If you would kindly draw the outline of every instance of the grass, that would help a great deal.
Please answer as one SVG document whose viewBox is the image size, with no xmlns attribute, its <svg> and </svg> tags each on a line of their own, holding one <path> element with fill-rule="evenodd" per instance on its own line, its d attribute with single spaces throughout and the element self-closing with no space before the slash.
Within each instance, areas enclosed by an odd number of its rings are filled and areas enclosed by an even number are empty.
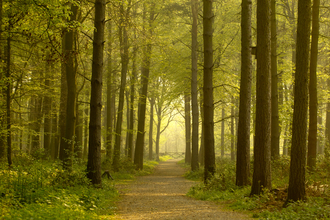
<svg viewBox="0 0 330 220">
<path fill-rule="evenodd" d="M 252 217 L 262 219 L 330 219 L 330 199 L 329 182 L 328 178 L 330 173 L 330 163 L 322 158 L 318 158 L 318 164 L 316 172 L 312 173 L 306 173 L 307 185 L 306 183 L 307 200 L 302 202 L 290 203 L 287 207 L 283 207 L 287 197 L 287 192 L 289 173 L 289 157 L 283 157 L 272 163 L 272 179 L 273 189 L 270 191 L 265 191 L 262 195 L 250 197 L 251 186 L 243 187 L 237 187 L 235 184 L 235 163 L 229 160 L 217 159 L 217 170 L 215 176 L 211 179 L 207 185 L 201 183 L 191 188 L 187 195 L 198 199 L 203 200 L 216 201 L 226 205 L 229 208 L 233 210 L 248 211 Z M 185 177 L 195 180 L 201 180 L 203 176 L 202 168 L 195 172 L 187 172 Z"/>
<path fill-rule="evenodd" d="M 72 172 L 68 172 L 62 169 L 60 164 L 41 160 L 36 160 L 26 155 L 22 155 L 10 170 L 4 164 L 0 164 L 0 219 L 9 220 L 41 219 L 45 220 L 50 219 L 54 220 L 71 219 L 112 219 L 116 210 L 116 203 L 119 198 L 119 194 L 115 186 L 119 184 L 126 184 L 132 181 L 137 176 L 151 174 L 158 163 L 154 161 L 145 161 L 143 171 L 136 171 L 134 165 L 126 161 L 122 162 L 122 168 L 119 172 L 111 173 L 114 180 L 102 178 L 102 188 L 96 188 L 92 186 L 87 178 L 82 164 L 75 164 Z"/>
</svg>

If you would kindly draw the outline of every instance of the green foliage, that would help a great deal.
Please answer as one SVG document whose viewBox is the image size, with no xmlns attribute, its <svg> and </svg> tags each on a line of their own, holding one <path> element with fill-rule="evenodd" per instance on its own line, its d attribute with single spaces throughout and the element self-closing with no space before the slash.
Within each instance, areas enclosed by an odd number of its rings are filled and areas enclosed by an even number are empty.
<svg viewBox="0 0 330 220">
<path fill-rule="evenodd" d="M 319 156 L 317 159 L 317 165 L 316 172 L 306 174 L 306 190 L 308 197 L 307 201 L 302 202 L 290 203 L 284 208 L 283 206 L 287 197 L 287 189 L 289 177 L 290 158 L 285 156 L 272 162 L 272 176 L 273 188 L 271 191 L 265 190 L 263 194 L 259 196 L 250 196 L 250 186 L 242 187 L 235 186 L 234 177 L 235 179 L 235 167 L 234 163 L 228 160 L 217 160 L 217 171 L 214 177 L 207 184 L 201 183 L 192 187 L 189 191 L 187 195 L 201 200 L 220 201 L 227 203 L 230 208 L 236 210 L 246 210 L 252 212 L 254 217 L 260 219 L 330 219 L 330 213 L 329 199 L 330 193 L 328 188 L 329 184 L 328 178 L 330 171 L 330 165 L 329 161 Z M 198 172 L 193 173 L 189 172 L 186 175 L 187 178 L 197 180 L 203 177 L 202 167 Z"/>
<path fill-rule="evenodd" d="M 0 195 L 0 207 L 1 219 L 100 219 L 102 215 L 112 215 L 115 208 L 114 203 L 118 197 L 118 192 L 114 187 L 114 183 L 110 180 L 103 179 L 102 188 L 94 188 L 90 183 L 86 176 L 83 166 L 75 164 L 72 173 L 62 169 L 60 164 L 36 160 L 30 157 L 22 156 L 27 165 L 23 166 L 18 164 L 10 169 L 1 166 L 0 173 Z"/>
</svg>

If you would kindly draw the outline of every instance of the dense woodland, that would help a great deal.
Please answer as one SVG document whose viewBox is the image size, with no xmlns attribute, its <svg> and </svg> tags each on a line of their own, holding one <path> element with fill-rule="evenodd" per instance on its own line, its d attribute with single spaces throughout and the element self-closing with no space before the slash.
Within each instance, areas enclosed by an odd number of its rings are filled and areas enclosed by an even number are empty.
<svg viewBox="0 0 330 220">
<path fill-rule="evenodd" d="M 160 160 L 160 152 L 185 152 L 185 163 L 189 164 L 192 172 L 203 170 L 204 185 L 217 183 L 213 180 L 222 177 L 217 171 L 222 167 L 220 160 L 233 164 L 231 182 L 237 187 L 249 187 L 249 196 L 260 195 L 282 186 L 286 193 L 284 205 L 297 201 L 307 201 L 308 182 L 328 189 L 327 176 L 330 172 L 330 94 L 330 61 L 329 57 L 330 39 L 330 6 L 328 0 L 199 0 L 169 0 L 165 1 L 111 0 L 80 1 L 72 0 L 0 0 L 0 156 L 3 175 L 25 165 L 22 161 L 41 161 L 53 164 L 67 173 L 75 173 L 78 166 L 82 167 L 87 178 L 94 186 L 102 187 L 102 171 L 118 172 L 128 164 L 136 170 L 142 170 L 145 160 Z M 280 175 L 272 165 L 286 162 L 286 173 Z M 324 175 L 313 182 L 306 175 Z M 288 182 L 278 184 L 275 179 L 282 178 Z"/>
</svg>

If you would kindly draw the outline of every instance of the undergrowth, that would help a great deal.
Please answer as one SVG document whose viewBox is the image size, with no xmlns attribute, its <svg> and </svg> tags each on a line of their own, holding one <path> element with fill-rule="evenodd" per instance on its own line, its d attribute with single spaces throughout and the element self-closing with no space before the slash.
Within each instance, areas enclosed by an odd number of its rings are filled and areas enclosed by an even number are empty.
<svg viewBox="0 0 330 220">
<path fill-rule="evenodd" d="M 38 160 L 27 155 L 20 155 L 20 157 L 9 170 L 5 163 L 0 163 L 0 219 L 8 220 L 29 219 L 50 219 L 54 220 L 71 219 L 111 219 L 116 210 L 115 202 L 119 199 L 119 194 L 115 185 L 127 180 L 131 180 L 138 175 L 146 175 L 152 173 L 154 168 L 158 163 L 154 161 L 145 161 L 143 171 L 136 171 L 133 163 L 126 161 L 122 161 L 120 172 L 111 172 L 112 179 L 102 178 L 102 188 L 93 187 L 85 173 L 86 166 L 80 163 L 75 163 L 71 172 L 62 169 L 61 164 L 42 160 Z"/>
<path fill-rule="evenodd" d="M 261 196 L 250 196 L 251 186 L 239 187 L 235 186 L 235 163 L 226 159 L 217 159 L 216 164 L 216 173 L 212 179 L 207 184 L 201 183 L 192 187 L 188 193 L 189 196 L 202 200 L 216 201 L 227 205 L 230 209 L 253 212 L 253 218 L 264 219 L 321 219 L 330 219 L 330 199 L 329 182 L 328 177 L 330 173 L 330 162 L 322 158 L 318 158 L 318 164 L 316 172 L 312 173 L 306 173 L 306 183 L 307 200 L 303 202 L 289 203 L 287 207 L 283 207 L 287 197 L 287 190 L 289 178 L 289 171 L 290 161 L 288 157 L 282 157 L 272 163 L 272 190 L 266 191 Z M 186 178 L 194 180 L 202 180 L 203 176 L 203 166 L 197 171 L 193 172 L 189 171 L 186 174 Z"/>
</svg>

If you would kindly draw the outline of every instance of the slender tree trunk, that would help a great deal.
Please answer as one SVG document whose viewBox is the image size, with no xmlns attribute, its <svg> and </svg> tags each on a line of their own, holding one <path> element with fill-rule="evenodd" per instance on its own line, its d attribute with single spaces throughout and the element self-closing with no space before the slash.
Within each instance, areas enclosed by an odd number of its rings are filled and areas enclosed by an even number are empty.
<svg viewBox="0 0 330 220">
<path fill-rule="evenodd" d="M 134 158 L 134 163 L 139 171 L 143 169 L 143 156 L 144 144 L 145 124 L 146 102 L 147 98 L 149 77 L 152 47 L 151 43 L 149 41 L 146 46 L 143 50 L 143 56 L 141 72 L 141 82 L 142 86 L 140 94 L 139 102 L 140 106 L 138 120 L 138 129 L 137 133 L 136 146 Z M 150 12 L 149 25 L 149 38 L 151 38 L 153 30 L 152 28 L 152 24 L 154 20 L 155 13 L 154 11 L 155 3 L 152 3 Z M 146 12 L 147 8 L 144 8 L 144 13 Z"/>
<path fill-rule="evenodd" d="M 105 0 L 96 0 L 95 3 L 94 37 L 93 44 L 93 52 L 92 75 L 91 85 L 90 116 L 89 145 L 89 150 L 87 168 L 87 176 L 95 186 L 101 186 L 102 181 L 101 180 L 101 125 L 102 91 L 102 81 L 103 61 L 104 39 L 105 15 L 105 11 L 106 7 Z"/>
<path fill-rule="evenodd" d="M 279 143 L 280 137 L 279 128 L 279 124 L 278 101 L 278 85 L 277 62 L 277 41 L 276 8 L 276 0 L 271 0 L 271 155 L 272 159 L 276 159 L 279 158 Z"/>
<path fill-rule="evenodd" d="M 230 150 L 231 154 L 231 161 L 235 161 L 235 125 L 234 121 L 235 109 L 235 100 L 233 96 L 232 98 L 231 115 L 232 116 L 231 119 L 231 152 Z"/>
<path fill-rule="evenodd" d="M 320 0 L 313 0 L 312 17 L 312 29 L 311 52 L 310 63 L 310 67 L 309 98 L 309 124 L 308 143 L 308 147 L 307 166 L 310 171 L 314 171 L 316 165 L 317 143 L 317 112 L 318 108 L 317 91 L 317 69 L 318 47 L 319 25 L 319 10 Z"/>
<path fill-rule="evenodd" d="M 292 140 L 291 153 L 290 172 L 287 202 L 291 201 L 304 200 L 306 195 L 305 190 L 305 178 L 306 160 L 307 122 L 308 100 L 308 74 L 310 34 L 311 12 L 311 0 L 299 0 L 298 5 L 298 14 L 297 37 L 297 44 L 296 55 L 297 57 L 295 79 L 294 98 L 294 107 L 292 129 Z"/>
<path fill-rule="evenodd" d="M 198 70 L 197 65 L 198 59 L 197 55 L 198 43 L 197 35 L 198 37 L 198 21 L 197 23 L 198 15 L 198 0 L 191 0 L 192 10 L 192 16 L 193 20 L 192 29 L 192 45 L 191 58 L 192 66 L 191 89 L 191 94 L 192 116 L 192 151 L 191 166 L 191 170 L 194 171 L 198 170 L 199 166 L 198 161 L 198 152 L 199 122 L 198 98 Z"/>
<path fill-rule="evenodd" d="M 149 133 L 149 160 L 152 160 L 153 154 L 153 133 L 154 111 L 154 107 L 155 99 L 156 98 L 152 97 L 149 99 L 150 107 L 150 116 Z"/>
<path fill-rule="evenodd" d="M 257 0 L 257 63 L 256 108 L 256 115 L 254 151 L 254 164 L 253 181 L 251 191 L 251 195 L 259 195 L 263 189 L 271 189 L 271 129 L 271 66 L 271 15 L 270 0 Z"/>
<path fill-rule="evenodd" d="M 122 4 L 121 7 L 121 17 L 122 15 L 121 22 L 119 28 L 120 45 L 121 49 L 121 62 L 122 66 L 121 75 L 121 83 L 119 96 L 119 100 L 117 116 L 115 139 L 113 157 L 113 161 L 112 165 L 114 170 L 117 171 L 119 170 L 119 165 L 120 155 L 122 126 L 123 118 L 123 110 L 125 97 L 124 96 L 126 85 L 126 78 L 128 67 L 128 58 L 129 60 L 128 53 L 128 40 L 127 31 L 125 26 L 123 26 L 126 22 L 126 20 L 124 20 L 124 9 Z"/>
<path fill-rule="evenodd" d="M 199 157 L 199 161 L 201 166 L 204 166 L 205 162 L 205 147 L 204 140 L 205 142 L 204 135 L 205 129 L 203 121 L 204 121 L 204 115 L 203 98 L 203 93 L 201 90 L 200 95 L 200 108 L 201 122 L 201 133 L 200 144 Z"/>
<path fill-rule="evenodd" d="M 46 64 L 46 70 L 45 89 L 48 93 L 44 98 L 44 108 L 43 106 L 44 114 L 44 144 L 45 156 L 50 157 L 51 155 L 51 146 L 52 126 L 52 106 L 51 89 L 51 83 L 49 79 L 49 68 L 47 67 L 48 65 Z"/>
<path fill-rule="evenodd" d="M 64 134 L 65 139 L 63 149 L 64 150 L 63 167 L 66 169 L 71 169 L 73 163 L 72 159 L 74 148 L 75 133 L 76 111 L 76 71 L 74 65 L 74 56 L 75 56 L 73 44 L 74 44 L 74 30 L 68 30 L 65 34 L 65 68 L 67 84 L 68 93 L 67 94 L 66 117 L 66 123 L 65 136 Z M 70 17 L 70 21 L 72 22 L 76 21 L 77 12 L 79 7 L 73 4 L 72 3 L 71 8 L 72 13 Z"/>
<path fill-rule="evenodd" d="M 225 110 L 223 106 L 222 111 L 222 115 L 221 130 L 221 158 L 223 158 L 225 153 L 225 119 L 224 121 L 225 115 Z"/>
<path fill-rule="evenodd" d="M 88 158 L 88 151 L 89 133 L 89 116 L 90 104 L 86 104 L 85 106 L 84 113 L 85 116 L 84 121 L 84 142 L 83 157 L 84 159 Z M 89 90 L 86 90 L 85 95 L 85 100 L 90 100 L 90 94 Z"/>
<path fill-rule="evenodd" d="M 113 88 L 112 82 L 113 84 L 112 71 L 113 71 L 112 66 L 112 22 L 111 19 L 108 23 L 108 61 L 107 66 L 108 64 L 107 73 L 107 103 L 106 101 L 107 106 L 106 119 L 107 119 L 106 136 L 106 159 L 107 161 L 111 161 L 112 151 L 112 141 L 113 121 L 113 113 L 114 111 L 112 107 L 112 96 L 114 96 L 113 91 L 114 93 L 112 86 Z M 109 12 L 111 11 L 110 9 Z"/>
<path fill-rule="evenodd" d="M 66 123 L 66 117 L 67 95 L 68 93 L 66 76 L 65 63 L 66 62 L 62 61 L 61 66 L 61 85 L 60 90 L 61 88 L 60 97 L 59 117 L 59 135 L 60 139 L 59 158 L 62 162 L 63 161 L 65 156 L 64 147 L 65 143 Z M 65 53 L 65 31 L 63 31 L 62 46 L 62 50 L 63 56 Z M 63 60 L 65 57 L 64 55 Z"/>
<path fill-rule="evenodd" d="M 213 19 L 212 4 L 213 0 L 203 0 L 203 30 L 204 52 L 204 69 L 203 92 L 203 96 L 204 104 L 203 102 L 204 112 L 204 122 L 203 120 L 205 130 L 204 137 L 205 151 L 204 182 L 206 182 L 214 175 L 215 171 L 215 160 L 214 137 L 214 121 L 213 116 L 214 112 L 213 97 L 213 48 L 212 44 L 213 26 L 212 28 Z"/>
<path fill-rule="evenodd" d="M 252 4 L 252 0 L 242 0 L 242 10 L 241 25 L 242 29 L 241 34 L 241 78 L 240 87 L 239 110 L 239 116 L 237 132 L 237 146 L 236 169 L 236 186 L 244 186 L 250 183 L 249 176 L 250 178 L 250 132 L 251 96 L 252 74 L 252 68 L 251 45 L 251 24 Z"/>
<path fill-rule="evenodd" d="M 189 95 L 186 91 L 185 96 L 185 138 L 186 142 L 185 155 L 185 162 L 186 164 L 190 164 L 191 162 L 191 119 L 190 114 L 191 116 L 190 109 L 190 93 Z"/>
<path fill-rule="evenodd" d="M 133 147 L 134 149 L 133 143 L 134 125 L 134 109 L 135 91 L 135 84 L 137 80 L 136 60 L 137 51 L 137 48 L 136 45 L 133 49 L 133 58 L 132 71 L 132 75 L 130 89 L 130 119 L 128 139 L 128 157 L 130 161 L 132 160 L 133 156 Z"/>
<path fill-rule="evenodd" d="M 162 118 L 161 111 L 158 107 L 157 116 L 157 126 L 156 141 L 156 161 L 159 161 L 159 150 L 160 138 L 161 130 L 160 132 L 161 128 L 161 124 Z"/>
<path fill-rule="evenodd" d="M 10 66 L 11 60 L 11 43 L 10 28 L 9 29 L 8 32 L 10 33 L 9 34 L 7 38 L 7 46 L 6 50 L 5 48 L 7 61 L 6 64 L 6 77 L 7 81 L 6 86 L 6 114 L 7 132 L 7 157 L 8 165 L 11 166 L 12 164 L 12 148 L 11 129 L 11 82 L 10 77 L 11 73 L 11 64 Z M 11 28 L 11 16 L 9 16 L 9 28 L 10 26 Z"/>
</svg>

